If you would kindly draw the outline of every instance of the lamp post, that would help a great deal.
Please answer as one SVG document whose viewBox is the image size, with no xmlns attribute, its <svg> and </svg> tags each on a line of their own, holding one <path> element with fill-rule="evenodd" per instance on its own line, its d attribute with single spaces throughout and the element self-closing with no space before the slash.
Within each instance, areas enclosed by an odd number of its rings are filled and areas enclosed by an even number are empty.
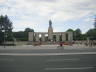
<svg viewBox="0 0 96 72">
<path fill-rule="evenodd" d="M 2 30 L 2 31 L 4 34 L 4 49 L 5 47 L 5 30 Z"/>
</svg>

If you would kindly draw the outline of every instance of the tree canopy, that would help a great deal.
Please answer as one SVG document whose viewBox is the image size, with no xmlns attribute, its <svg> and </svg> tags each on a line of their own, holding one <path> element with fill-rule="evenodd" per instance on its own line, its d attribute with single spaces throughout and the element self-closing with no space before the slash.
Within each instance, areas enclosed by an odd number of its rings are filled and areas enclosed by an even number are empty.
<svg viewBox="0 0 96 72">
<path fill-rule="evenodd" d="M 95 17 L 94 27 L 96 30 L 96 19 Z"/>
<path fill-rule="evenodd" d="M 12 23 L 6 14 L 5 16 L 1 15 L 0 17 L 0 29 L 1 31 L 6 30 L 4 31 L 12 30 L 13 29 L 12 24 Z"/>
<path fill-rule="evenodd" d="M 74 30 L 72 29 L 68 29 L 67 32 L 69 31 L 74 32 Z"/>
<path fill-rule="evenodd" d="M 81 38 L 81 34 L 82 36 L 81 31 L 79 28 L 75 30 L 73 34 L 74 36 L 74 40 L 80 40 Z"/>
<path fill-rule="evenodd" d="M 5 16 L 1 15 L 0 17 L 0 37 L 1 35 L 0 39 L 0 43 L 2 43 L 5 36 L 7 37 L 6 40 L 9 39 L 9 40 L 12 39 L 12 30 L 13 28 L 12 23 L 6 14 Z"/>
<path fill-rule="evenodd" d="M 87 36 L 88 37 L 93 40 L 96 40 L 96 29 L 91 29 L 89 30 L 88 31 L 86 34 Z"/>
<path fill-rule="evenodd" d="M 34 29 L 28 28 L 27 29 L 26 27 L 25 32 L 34 32 Z"/>
</svg>

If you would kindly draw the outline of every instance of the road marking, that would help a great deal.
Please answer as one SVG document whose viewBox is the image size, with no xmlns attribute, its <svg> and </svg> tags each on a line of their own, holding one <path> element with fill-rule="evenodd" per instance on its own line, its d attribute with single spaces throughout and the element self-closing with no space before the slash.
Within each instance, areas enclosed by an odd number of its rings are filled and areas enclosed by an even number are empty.
<svg viewBox="0 0 96 72">
<path fill-rule="evenodd" d="M 46 68 L 43 70 L 75 70 L 78 69 L 76 70 L 85 69 L 92 69 L 96 67 L 79 67 L 77 68 Z"/>
<path fill-rule="evenodd" d="M 77 52 L 79 53 L 0 53 L 0 55 L 6 55 L 19 56 L 49 56 L 56 55 L 54 56 L 61 55 L 85 55 L 92 54 L 96 54 L 96 52 L 79 52 L 81 53 Z"/>
<path fill-rule="evenodd" d="M 52 62 L 63 61 L 76 61 L 80 59 L 74 58 L 70 59 L 50 59 L 45 62 Z"/>
</svg>

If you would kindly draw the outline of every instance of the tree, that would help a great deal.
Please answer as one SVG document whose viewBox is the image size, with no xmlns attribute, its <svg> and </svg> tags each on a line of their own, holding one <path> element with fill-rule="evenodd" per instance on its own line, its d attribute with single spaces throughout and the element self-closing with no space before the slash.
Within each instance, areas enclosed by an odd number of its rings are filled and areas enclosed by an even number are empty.
<svg viewBox="0 0 96 72">
<path fill-rule="evenodd" d="M 81 30 L 79 28 L 75 30 L 74 33 L 74 38 L 73 36 L 74 40 L 81 40 L 82 34 L 81 35 Z"/>
<path fill-rule="evenodd" d="M 95 17 L 94 27 L 96 30 L 96 19 Z"/>
<path fill-rule="evenodd" d="M 16 38 L 17 41 L 27 41 L 28 39 L 28 33 L 23 31 L 18 31 L 20 32 L 15 32 L 13 33 L 15 38 Z"/>
<path fill-rule="evenodd" d="M 24 31 L 15 32 L 13 33 L 15 38 L 17 39 L 15 40 L 24 41 L 28 41 L 28 32 L 34 32 L 34 29 L 27 28 L 26 27 Z"/>
<path fill-rule="evenodd" d="M 5 36 L 8 38 L 6 39 L 11 39 L 12 37 L 12 32 L 13 26 L 12 28 L 12 23 L 6 14 L 4 17 L 2 14 L 0 17 L 0 37 L 1 35 L 0 43 L 2 43 Z"/>
<path fill-rule="evenodd" d="M 68 29 L 67 32 L 69 31 L 74 32 L 74 30 L 72 29 Z"/>
<path fill-rule="evenodd" d="M 89 30 L 88 31 L 86 34 L 87 36 L 88 37 L 92 40 L 96 40 L 96 29 L 91 29 Z"/>
<path fill-rule="evenodd" d="M 6 31 L 12 31 L 13 27 L 12 28 L 12 23 L 9 19 L 7 15 L 3 16 L 1 14 L 0 19 L 0 27 L 1 31 L 5 30 Z"/>
<path fill-rule="evenodd" d="M 26 27 L 25 32 L 34 32 L 34 29 L 27 28 Z"/>
</svg>

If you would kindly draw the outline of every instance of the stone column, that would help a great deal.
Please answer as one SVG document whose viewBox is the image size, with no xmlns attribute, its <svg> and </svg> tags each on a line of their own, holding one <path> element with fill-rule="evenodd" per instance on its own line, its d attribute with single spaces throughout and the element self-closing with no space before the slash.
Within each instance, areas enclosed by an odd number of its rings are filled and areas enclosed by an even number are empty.
<svg viewBox="0 0 96 72">
<path fill-rule="evenodd" d="M 68 32 L 68 41 L 73 41 L 73 32 Z"/>
<path fill-rule="evenodd" d="M 59 34 L 56 34 L 56 40 L 58 43 L 59 39 Z"/>
<path fill-rule="evenodd" d="M 45 34 L 42 34 L 41 38 L 43 42 L 44 40 L 45 42 Z"/>
<path fill-rule="evenodd" d="M 32 41 L 33 43 L 34 36 L 34 32 L 29 32 L 28 35 L 28 41 Z"/>
<path fill-rule="evenodd" d="M 66 41 L 66 33 L 62 34 L 62 40 L 63 42 Z"/>
<path fill-rule="evenodd" d="M 39 41 L 39 34 L 37 32 L 36 37 L 36 41 Z"/>
</svg>

